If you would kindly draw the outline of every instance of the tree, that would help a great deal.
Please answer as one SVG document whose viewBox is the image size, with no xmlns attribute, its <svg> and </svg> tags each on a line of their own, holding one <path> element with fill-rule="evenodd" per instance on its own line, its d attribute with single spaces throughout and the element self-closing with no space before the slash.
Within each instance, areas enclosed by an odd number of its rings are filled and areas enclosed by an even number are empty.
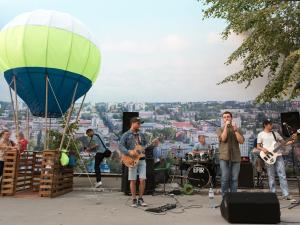
<svg viewBox="0 0 300 225">
<path fill-rule="evenodd" d="M 227 77 L 218 84 L 230 82 L 245 83 L 249 86 L 254 79 L 268 75 L 268 83 L 262 93 L 259 94 L 256 99 L 259 102 L 268 102 L 274 99 L 282 99 L 287 97 L 291 99 L 296 98 L 300 92 L 300 1 L 266 0 L 197 0 L 204 2 L 205 7 L 204 12 L 204 18 L 216 18 L 223 19 L 228 23 L 221 36 L 226 40 L 233 33 L 244 36 L 244 41 L 229 57 L 226 63 L 227 65 L 239 60 L 242 60 L 243 69 Z"/>
</svg>

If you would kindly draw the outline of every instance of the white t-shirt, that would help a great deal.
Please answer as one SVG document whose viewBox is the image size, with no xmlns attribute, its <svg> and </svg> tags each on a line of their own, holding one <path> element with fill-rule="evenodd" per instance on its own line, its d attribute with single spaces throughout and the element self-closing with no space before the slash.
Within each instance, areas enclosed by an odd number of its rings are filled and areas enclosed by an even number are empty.
<svg viewBox="0 0 300 225">
<path fill-rule="evenodd" d="M 272 132 L 268 132 L 262 131 L 258 134 L 257 138 L 257 142 L 258 144 L 262 144 L 263 147 L 267 149 L 273 150 L 275 140 L 273 135 Z M 278 132 L 273 131 L 277 140 L 277 142 L 283 140 L 283 139 Z M 280 154 L 280 152 L 277 153 Z"/>
</svg>

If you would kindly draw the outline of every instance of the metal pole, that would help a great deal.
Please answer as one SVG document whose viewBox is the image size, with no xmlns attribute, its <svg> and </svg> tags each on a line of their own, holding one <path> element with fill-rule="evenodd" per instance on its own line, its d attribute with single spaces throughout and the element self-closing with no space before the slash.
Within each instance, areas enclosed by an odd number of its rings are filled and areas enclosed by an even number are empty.
<svg viewBox="0 0 300 225">
<path fill-rule="evenodd" d="M 16 78 L 14 74 L 13 79 L 14 83 L 14 87 L 15 95 L 14 93 L 15 101 L 15 112 L 16 110 L 15 114 L 16 118 L 15 117 L 16 131 L 16 138 L 18 141 L 19 135 L 19 130 L 18 115 L 18 108 L 17 93 Z"/>
<path fill-rule="evenodd" d="M 27 120 L 26 127 L 27 125 L 26 129 L 27 127 L 26 132 L 26 137 L 28 141 L 30 137 L 29 136 L 29 108 L 27 108 L 27 115 L 26 118 Z"/>
<path fill-rule="evenodd" d="M 84 101 L 85 101 L 86 95 L 87 94 L 85 94 L 82 101 L 78 112 L 77 115 L 75 122 L 75 124 L 77 124 L 79 120 L 80 113 L 82 109 Z M 70 137 L 67 145 L 67 147 L 68 149 L 71 139 Z"/>
<path fill-rule="evenodd" d="M 74 101 L 78 86 L 78 82 L 77 82 L 75 87 L 72 99 L 72 105 L 70 109 L 69 110 L 68 116 L 66 122 L 64 129 L 63 136 L 60 144 L 59 151 L 61 151 L 65 137 L 68 127 L 69 123 L 74 107 Z"/>
<path fill-rule="evenodd" d="M 46 73 L 45 80 L 45 133 L 44 138 L 45 136 L 44 145 L 44 150 L 47 150 L 48 145 L 47 140 L 47 132 L 48 134 L 47 126 L 48 106 L 48 76 Z"/>
<path fill-rule="evenodd" d="M 10 94 L 11 102 L 13 110 L 14 122 L 16 127 L 16 115 L 14 102 L 11 89 L 11 87 L 9 84 L 9 88 Z"/>
</svg>

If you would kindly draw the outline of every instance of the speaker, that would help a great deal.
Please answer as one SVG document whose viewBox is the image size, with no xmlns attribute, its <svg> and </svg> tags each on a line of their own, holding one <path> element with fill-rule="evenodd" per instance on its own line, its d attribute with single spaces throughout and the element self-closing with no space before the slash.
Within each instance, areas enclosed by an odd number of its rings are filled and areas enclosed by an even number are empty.
<svg viewBox="0 0 300 225">
<path fill-rule="evenodd" d="M 139 117 L 139 112 L 123 112 L 123 120 L 122 133 L 124 133 L 130 129 L 130 122 L 131 118 L 135 117 Z"/>
<path fill-rule="evenodd" d="M 293 133 L 297 131 L 300 127 L 300 123 L 299 112 L 284 112 L 286 113 L 281 113 L 281 123 L 283 136 L 288 137 Z"/>
<path fill-rule="evenodd" d="M 248 162 L 241 162 L 240 167 L 240 171 L 238 181 L 238 187 L 243 188 L 253 188 L 254 186 L 253 168 L 252 163 Z"/>
<path fill-rule="evenodd" d="M 226 193 L 222 201 L 221 206 L 221 214 L 228 222 L 233 223 L 267 223 L 274 224 L 280 222 L 280 207 L 278 199 L 275 193 L 264 193 L 258 192 L 256 193 L 239 192 L 235 193 Z"/>
</svg>

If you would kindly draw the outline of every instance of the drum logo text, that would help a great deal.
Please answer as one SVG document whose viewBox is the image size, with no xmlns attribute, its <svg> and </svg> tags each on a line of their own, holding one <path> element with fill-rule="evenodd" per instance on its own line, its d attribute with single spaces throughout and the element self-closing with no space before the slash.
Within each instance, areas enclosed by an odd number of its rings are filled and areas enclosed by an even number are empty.
<svg viewBox="0 0 300 225">
<path fill-rule="evenodd" d="M 202 167 L 194 167 L 193 169 L 193 173 L 204 173 L 204 168 Z"/>
</svg>

